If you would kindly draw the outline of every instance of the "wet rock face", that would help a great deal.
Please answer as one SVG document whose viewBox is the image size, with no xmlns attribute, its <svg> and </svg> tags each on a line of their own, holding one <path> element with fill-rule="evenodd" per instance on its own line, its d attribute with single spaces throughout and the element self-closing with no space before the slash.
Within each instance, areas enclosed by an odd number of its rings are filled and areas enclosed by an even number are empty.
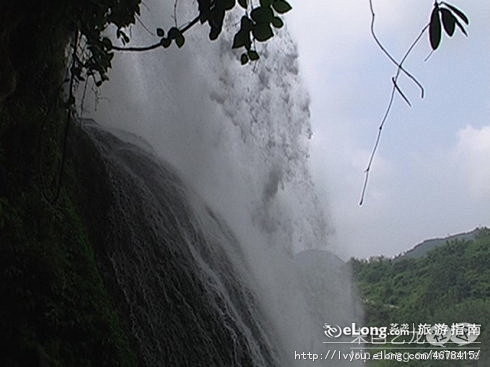
<svg viewBox="0 0 490 367">
<path fill-rule="evenodd" d="M 270 366 L 277 364 L 269 339 L 268 329 L 252 292 L 240 275 L 247 272 L 243 262 L 235 261 L 224 248 L 234 248 L 236 259 L 241 257 L 235 239 L 224 223 L 196 198 L 190 203 L 187 190 L 172 170 L 135 146 L 124 142 L 93 126 L 84 126 L 86 133 L 77 133 L 77 169 L 83 182 L 85 202 L 84 211 L 89 230 L 96 243 L 98 259 L 106 285 L 111 288 L 115 302 L 126 320 L 128 328 L 139 351 L 143 364 L 150 366 L 162 365 L 183 366 Z"/>
<path fill-rule="evenodd" d="M 0 6 L 0 12 L 5 13 L 0 18 L 2 24 L 2 28 L 0 31 L 0 55 L 3 55 L 0 58 L 0 109 L 4 102 L 15 90 L 17 83 L 17 75 L 11 60 L 11 48 L 10 46 L 12 35 L 16 30 L 19 20 L 13 17 L 13 11 L 6 6 Z"/>
<path fill-rule="evenodd" d="M 0 197 L 5 196 L 6 196 L 7 192 L 7 173 L 4 167 L 0 165 Z"/>
</svg>

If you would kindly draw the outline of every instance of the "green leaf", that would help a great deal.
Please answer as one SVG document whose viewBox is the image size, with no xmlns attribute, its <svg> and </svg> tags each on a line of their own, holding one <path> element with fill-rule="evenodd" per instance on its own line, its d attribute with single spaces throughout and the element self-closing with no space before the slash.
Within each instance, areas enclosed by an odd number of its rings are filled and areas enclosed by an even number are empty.
<svg viewBox="0 0 490 367">
<path fill-rule="evenodd" d="M 247 9 L 248 6 L 247 1 L 249 0 L 238 0 L 239 5 L 243 8 L 246 9 Z"/>
<path fill-rule="evenodd" d="M 444 28 L 445 31 L 450 37 L 453 36 L 455 29 L 456 19 L 452 13 L 448 10 L 444 8 L 441 8 L 442 21 Z"/>
<path fill-rule="evenodd" d="M 178 28 L 174 27 L 172 27 L 168 32 L 168 38 L 171 39 L 176 39 L 179 34 L 181 34 L 180 30 Z"/>
<path fill-rule="evenodd" d="M 221 30 L 220 28 L 212 27 L 210 30 L 209 36 L 210 40 L 216 40 L 221 32 Z"/>
<path fill-rule="evenodd" d="M 260 0 L 260 5 L 263 7 L 270 7 L 272 5 L 273 1 L 274 0 Z"/>
<path fill-rule="evenodd" d="M 209 36 L 210 39 L 213 40 L 217 39 L 222 30 L 223 22 L 225 15 L 225 10 L 219 7 L 220 6 L 215 6 L 210 13 L 209 17 L 209 21 L 208 21 L 211 28 L 211 30 Z"/>
<path fill-rule="evenodd" d="M 130 39 L 129 38 L 124 31 L 120 28 L 119 28 L 116 33 L 116 34 L 118 38 L 122 38 L 123 44 L 129 43 Z"/>
<path fill-rule="evenodd" d="M 160 44 L 161 42 L 162 47 L 167 48 L 169 47 L 171 43 L 171 39 L 167 38 L 162 38 Z"/>
<path fill-rule="evenodd" d="M 235 0 L 223 0 L 219 1 L 219 6 L 221 6 L 225 9 L 223 10 L 230 10 L 234 7 L 236 3 Z"/>
<path fill-rule="evenodd" d="M 443 2 L 444 5 L 446 6 L 453 12 L 462 20 L 468 25 L 469 25 L 469 20 L 465 14 L 462 11 L 455 7 L 447 3 Z"/>
<path fill-rule="evenodd" d="M 175 39 L 175 41 L 178 47 L 180 48 L 184 45 L 185 41 L 185 39 L 183 35 L 181 34 L 183 33 L 179 33 Z"/>
<path fill-rule="evenodd" d="M 274 17 L 272 21 L 272 25 L 277 28 L 279 28 L 283 27 L 284 24 L 282 20 L 278 17 Z"/>
<path fill-rule="evenodd" d="M 108 49 L 112 49 L 112 43 L 110 39 L 106 37 L 102 38 L 102 41 L 101 41 L 104 46 Z"/>
<path fill-rule="evenodd" d="M 286 1 L 284 0 L 275 0 L 272 4 L 272 6 L 276 12 L 280 13 L 281 14 L 285 13 L 292 9 L 291 5 Z"/>
<path fill-rule="evenodd" d="M 164 30 L 161 28 L 157 28 L 156 31 L 158 37 L 164 37 Z"/>
<path fill-rule="evenodd" d="M 241 30 L 235 34 L 233 43 L 232 48 L 239 48 L 241 47 L 246 46 L 247 42 L 250 38 L 250 37 L 249 33 Z"/>
<path fill-rule="evenodd" d="M 241 55 L 241 64 L 244 65 L 247 63 L 248 63 L 249 59 L 249 56 L 248 58 L 247 53 L 246 55 L 245 53 Z"/>
<path fill-rule="evenodd" d="M 253 27 L 253 23 L 251 19 L 246 16 L 242 16 L 241 21 L 241 31 L 251 31 L 252 27 Z"/>
<path fill-rule="evenodd" d="M 210 0 L 199 0 L 197 1 L 198 3 L 199 17 L 201 24 L 202 24 L 208 21 L 210 12 L 210 9 L 211 5 Z"/>
<path fill-rule="evenodd" d="M 263 42 L 267 40 L 272 37 L 273 37 L 273 33 L 271 28 L 269 24 L 263 23 L 259 24 L 258 24 L 253 28 L 252 32 L 256 40 Z"/>
<path fill-rule="evenodd" d="M 458 20 L 458 19 L 455 18 L 455 20 L 456 24 L 461 31 L 465 36 L 467 36 L 467 32 L 465 30 L 463 26 Z"/>
<path fill-rule="evenodd" d="M 248 56 L 251 61 L 255 61 L 259 59 L 260 58 L 259 54 L 255 51 L 253 50 L 249 50 L 247 54 L 248 54 Z"/>
<path fill-rule="evenodd" d="M 429 25 L 429 37 L 431 46 L 433 50 L 437 49 L 440 43 L 441 39 L 441 26 L 439 12 L 439 7 L 436 5 L 433 10 L 431 16 L 430 24 Z"/>
<path fill-rule="evenodd" d="M 250 14 L 252 19 L 257 23 L 264 23 L 268 24 L 272 22 L 274 16 L 273 12 L 271 8 L 261 7 L 257 7 L 259 8 L 254 8 Z"/>
</svg>

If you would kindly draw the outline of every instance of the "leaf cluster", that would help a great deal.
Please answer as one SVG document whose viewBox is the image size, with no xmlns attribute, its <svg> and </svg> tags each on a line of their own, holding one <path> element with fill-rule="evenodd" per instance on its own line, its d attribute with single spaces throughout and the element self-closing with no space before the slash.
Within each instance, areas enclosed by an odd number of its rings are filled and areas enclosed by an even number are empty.
<svg viewBox="0 0 490 367">
<path fill-rule="evenodd" d="M 197 0 L 199 15 L 183 27 L 174 26 L 166 31 L 163 26 L 156 28 L 156 34 L 159 40 L 152 45 L 140 47 L 121 47 L 113 45 L 110 39 L 102 35 L 109 25 L 116 25 L 116 36 L 125 46 L 130 42 L 130 38 L 123 28 L 135 23 L 135 18 L 139 13 L 140 0 L 95 0 L 78 5 L 80 11 L 77 20 L 77 27 L 82 37 L 86 41 L 84 58 L 78 57 L 71 70 L 77 80 L 85 80 L 86 76 L 93 78 L 97 87 L 108 79 L 107 73 L 111 66 L 114 51 L 148 51 L 159 47 L 168 48 L 174 42 L 180 49 L 185 43 L 185 32 L 198 22 L 209 25 L 209 40 L 216 40 L 222 32 L 225 13 L 236 7 L 237 0 Z M 255 41 L 264 42 L 270 39 L 274 34 L 272 28 L 282 28 L 285 22 L 278 16 L 291 10 L 291 5 L 285 0 L 260 0 L 259 6 L 254 6 L 250 0 L 238 0 L 239 6 L 245 10 L 245 14 L 241 20 L 239 29 L 235 35 L 232 47 L 246 49 L 240 58 L 242 65 L 259 59 L 259 55 L 254 46 Z"/>
<path fill-rule="evenodd" d="M 278 16 L 287 12 L 292 9 L 291 5 L 285 0 L 260 0 L 260 6 L 252 8 L 250 14 L 248 13 L 241 18 L 239 31 L 235 34 L 232 47 L 235 48 L 244 48 L 246 52 L 241 55 L 241 64 L 247 64 L 249 60 L 254 61 L 259 60 L 259 55 L 256 50 L 252 47 L 254 41 L 265 42 L 274 36 L 273 28 L 282 28 L 284 24 L 283 20 Z M 247 0 L 242 0 L 238 2 L 246 11 L 249 5 Z"/>
<path fill-rule="evenodd" d="M 110 25 L 116 26 L 116 37 L 124 43 L 128 43 L 130 38 L 123 30 L 123 28 L 135 23 L 136 16 L 140 14 L 139 6 L 142 0 L 96 0 L 85 2 L 79 2 L 72 0 L 66 8 L 68 19 L 71 19 L 75 30 L 85 42 L 83 58 L 76 49 L 78 56 L 75 61 L 71 71 L 77 79 L 83 81 L 87 77 L 92 77 L 96 85 L 101 85 L 103 81 L 108 80 L 108 71 L 111 66 L 111 61 L 113 57 L 111 40 L 103 35 Z"/>
<path fill-rule="evenodd" d="M 461 21 L 468 25 L 469 25 L 469 19 L 463 12 L 454 6 L 444 2 L 435 2 L 431 15 L 429 26 L 429 39 L 432 49 L 435 50 L 439 47 L 442 36 L 442 28 L 449 37 L 452 37 L 457 26 L 463 34 L 467 36 L 467 33 Z"/>
<path fill-rule="evenodd" d="M 185 40 L 183 33 L 180 29 L 176 27 L 171 27 L 173 28 L 170 28 L 167 35 L 165 37 L 165 31 L 161 28 L 157 28 L 156 30 L 157 36 L 161 38 L 160 43 L 162 47 L 167 48 L 171 45 L 172 41 L 174 41 L 176 45 L 180 48 L 184 46 Z"/>
</svg>

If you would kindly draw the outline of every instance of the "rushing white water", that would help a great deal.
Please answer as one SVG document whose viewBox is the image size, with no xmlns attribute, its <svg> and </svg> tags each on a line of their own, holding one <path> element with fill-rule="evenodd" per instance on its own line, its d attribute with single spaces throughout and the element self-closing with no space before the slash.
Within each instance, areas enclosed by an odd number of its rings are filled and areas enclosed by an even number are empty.
<svg viewBox="0 0 490 367">
<path fill-rule="evenodd" d="M 310 259 L 311 255 L 301 256 L 296 262 L 294 255 L 306 249 L 327 249 L 327 228 L 308 170 L 308 142 L 311 135 L 309 120 L 309 100 L 299 75 L 296 47 L 284 29 L 269 44 L 259 47 L 261 60 L 243 68 L 238 61 L 239 53 L 231 50 L 231 40 L 237 19 L 237 15 L 231 15 L 219 40 L 213 43 L 207 41 L 207 26 L 198 26 L 186 35 L 186 46 L 182 49 L 158 50 L 143 54 L 122 54 L 115 58 L 110 82 L 103 87 L 97 109 L 92 115 L 97 121 L 109 127 L 130 131 L 148 141 L 156 154 L 177 168 L 184 182 L 224 219 L 237 239 L 246 265 L 240 274 L 253 289 L 274 330 L 271 333 L 284 365 L 301 365 L 304 361 L 294 361 L 294 351 L 321 353 L 325 351 L 322 327 L 324 322 L 337 323 L 355 321 L 358 317 L 346 273 Z M 160 26 L 166 29 L 173 25 L 173 6 L 167 9 L 157 2 L 146 2 L 142 16 L 143 21 L 150 30 Z M 214 233 L 204 206 L 191 195 L 187 198 L 192 204 L 195 215 L 201 219 L 203 232 L 209 227 L 209 237 Z M 193 18 L 197 10 L 195 4 L 188 8 L 178 2 L 177 20 L 183 22 Z M 150 43 L 149 37 L 141 27 L 134 27 L 132 41 L 136 44 Z M 316 278 L 321 283 L 310 286 Z M 232 255 L 233 249 L 223 248 Z"/>
</svg>

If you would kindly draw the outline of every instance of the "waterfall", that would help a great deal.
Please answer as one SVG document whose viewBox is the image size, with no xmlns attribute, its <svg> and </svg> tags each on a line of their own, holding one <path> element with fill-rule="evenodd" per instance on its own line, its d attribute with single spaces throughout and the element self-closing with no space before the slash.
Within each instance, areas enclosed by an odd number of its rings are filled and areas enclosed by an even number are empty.
<svg viewBox="0 0 490 367">
<path fill-rule="evenodd" d="M 294 359 L 294 351 L 322 353 L 326 350 L 323 323 L 355 322 L 359 317 L 347 272 L 329 261 L 326 221 L 319 205 L 308 169 L 308 142 L 311 135 L 309 120 L 309 99 L 299 76 L 297 49 L 286 30 L 281 30 L 272 41 L 260 48 L 261 60 L 244 68 L 238 62 L 239 54 L 231 49 L 231 39 L 239 14 L 230 14 L 223 36 L 214 43 L 208 42 L 206 30 L 198 27 L 189 33 L 183 49 L 157 50 L 151 53 L 117 55 L 110 81 L 100 90 L 97 103 L 87 115 L 101 124 L 103 129 L 85 121 L 83 125 L 100 155 L 111 187 L 111 237 L 110 265 L 131 319 L 131 327 L 147 365 L 198 366 L 283 366 L 302 365 L 305 361 Z M 143 10 L 142 18 L 148 28 L 173 25 L 173 10 L 151 0 Z M 197 10 L 178 3 L 177 21 L 191 19 Z M 135 26 L 132 39 L 135 44 L 148 43 L 145 31 Z M 317 365 L 329 365 L 326 360 Z M 342 365 L 339 360 L 330 365 Z"/>
<path fill-rule="evenodd" d="M 172 168 L 133 144 L 122 141 L 86 119 L 82 128 L 90 137 L 96 153 L 90 153 L 103 167 L 90 191 L 95 193 L 99 186 L 107 189 L 103 195 L 92 194 L 94 201 L 107 203 L 103 216 L 101 228 L 102 246 L 106 248 L 108 271 L 113 274 L 113 285 L 122 293 L 119 306 L 123 305 L 145 366 L 270 366 L 278 363 L 277 352 L 271 341 L 270 327 L 253 295 L 250 279 L 240 279 L 248 270 L 237 240 L 218 217 L 185 187 Z M 80 152 L 89 150 L 81 143 Z"/>
</svg>

